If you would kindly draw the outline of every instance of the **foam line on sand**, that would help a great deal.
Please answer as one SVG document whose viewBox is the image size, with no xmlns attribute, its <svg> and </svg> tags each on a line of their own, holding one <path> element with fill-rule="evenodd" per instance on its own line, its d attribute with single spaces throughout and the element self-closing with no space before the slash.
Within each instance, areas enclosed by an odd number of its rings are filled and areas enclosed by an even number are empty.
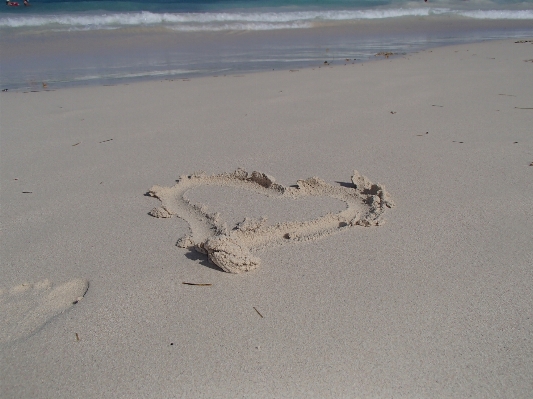
<svg viewBox="0 0 533 399">
<path fill-rule="evenodd" d="M 251 252 L 273 245 L 316 239 L 355 226 L 378 226 L 384 224 L 383 213 L 395 204 L 382 184 L 375 184 L 354 170 L 351 187 L 333 186 L 317 177 L 297 181 L 297 186 L 285 187 L 276 183 L 273 177 L 257 171 L 250 173 L 238 168 L 235 172 L 215 175 L 208 175 L 202 172 L 180 177 L 175 186 L 169 187 L 153 186 L 148 194 L 161 200 L 161 206 L 150 211 L 151 215 L 158 218 L 165 218 L 176 216 L 186 221 L 190 225 L 191 234 L 181 238 L 178 242 L 178 246 L 195 250 L 208 255 L 209 260 L 226 272 L 237 273 L 253 270 L 260 265 L 260 259 Z M 189 190 L 204 185 L 227 186 L 259 193 L 269 197 L 298 199 L 309 196 L 323 196 L 337 199 L 346 203 L 347 209 L 335 214 L 329 213 L 319 218 L 303 222 L 289 221 L 268 226 L 266 218 L 257 219 L 247 218 L 229 231 L 219 213 L 209 213 L 205 205 L 192 203 L 185 195 Z"/>
</svg>

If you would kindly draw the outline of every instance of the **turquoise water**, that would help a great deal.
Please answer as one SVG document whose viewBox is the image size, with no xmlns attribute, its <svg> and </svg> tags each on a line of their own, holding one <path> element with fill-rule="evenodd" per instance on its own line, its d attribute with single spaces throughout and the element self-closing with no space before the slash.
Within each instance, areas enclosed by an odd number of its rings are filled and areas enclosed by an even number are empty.
<svg viewBox="0 0 533 399">
<path fill-rule="evenodd" d="M 309 9 L 338 10 L 361 9 L 373 9 L 416 8 L 423 4 L 425 7 L 446 8 L 453 10 L 518 10 L 531 9 L 532 1 L 528 0 L 523 1 L 517 0 L 431 0 L 427 2 L 412 0 L 236 0 L 232 1 L 222 0 L 175 0 L 113 1 L 98 0 L 93 1 L 43 0 L 33 0 L 31 13 L 69 13 L 93 11 L 133 12 L 138 11 L 167 12 L 181 13 L 190 12 L 219 12 L 237 10 L 270 10 L 291 9 L 298 10 Z M 16 8 L 10 8 L 1 12 L 15 12 Z"/>
<path fill-rule="evenodd" d="M 438 45 L 514 37 L 533 36 L 533 1 L 447 0 L 412 1 L 400 0 L 351 0 L 314 1 L 310 0 L 270 1 L 187 1 L 165 0 L 129 1 L 77 1 L 33 0 L 30 7 L 0 7 L 0 84 L 1 88 L 22 89 L 35 86 L 35 82 L 47 81 L 48 87 L 87 84 L 115 83 L 141 79 L 188 77 L 216 74 L 314 66 L 320 62 L 350 59 L 361 61 L 371 59 L 378 51 L 411 52 Z"/>
<path fill-rule="evenodd" d="M 160 26 L 179 31 L 209 31 L 295 29 L 310 28 L 317 24 L 332 22 L 343 22 L 370 19 L 387 19 L 414 16 L 444 15 L 477 19 L 533 19 L 533 0 L 517 1 L 434 0 L 426 2 L 422 1 L 390 0 L 341 0 L 321 1 L 305 0 L 279 1 L 204 1 L 155 0 L 145 1 L 78 1 L 34 0 L 31 7 L 0 7 L 0 29 L 11 28 L 37 28 L 58 31 L 111 29 L 136 26 Z"/>
</svg>

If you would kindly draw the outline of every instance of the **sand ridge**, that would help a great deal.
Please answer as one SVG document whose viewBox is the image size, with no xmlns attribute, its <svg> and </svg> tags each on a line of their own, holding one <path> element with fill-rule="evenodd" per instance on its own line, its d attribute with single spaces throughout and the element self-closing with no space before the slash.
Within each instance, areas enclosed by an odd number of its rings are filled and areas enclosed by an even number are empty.
<svg viewBox="0 0 533 399">
<path fill-rule="evenodd" d="M 261 172 L 254 171 L 250 174 L 241 168 L 234 172 L 211 175 L 200 172 L 187 176 L 181 176 L 173 187 L 152 186 L 148 194 L 161 200 L 161 206 L 150 211 L 150 215 L 159 218 L 167 218 L 176 216 L 186 221 L 190 225 L 191 234 L 178 240 L 178 246 L 195 250 L 208 255 L 209 260 L 226 272 L 237 273 L 253 270 L 260 265 L 260 259 L 252 254 L 253 251 L 273 245 L 316 239 L 355 226 L 378 226 L 384 223 L 383 213 L 395 205 L 384 185 L 375 184 L 354 170 L 352 177 L 353 186 L 349 187 L 331 185 L 317 177 L 297 181 L 297 186 L 285 187 L 276 183 L 273 177 Z M 219 213 L 209 213 L 205 205 L 193 203 L 185 196 L 188 190 L 203 185 L 214 185 L 234 187 L 247 190 L 276 198 L 290 198 L 295 199 L 310 196 L 326 196 L 346 202 L 347 209 L 335 214 L 329 213 L 321 217 L 303 222 L 290 221 L 268 226 L 266 218 L 257 219 L 247 218 L 230 230 L 223 221 Z"/>
</svg>

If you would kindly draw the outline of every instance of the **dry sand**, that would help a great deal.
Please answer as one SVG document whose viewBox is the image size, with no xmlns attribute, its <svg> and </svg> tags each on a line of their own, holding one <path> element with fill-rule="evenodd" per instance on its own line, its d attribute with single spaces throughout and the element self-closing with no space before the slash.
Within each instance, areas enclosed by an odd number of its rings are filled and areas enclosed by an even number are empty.
<svg viewBox="0 0 533 399">
<path fill-rule="evenodd" d="M 371 63 L 324 66 L 304 70 L 60 90 L 31 93 L 0 93 L 2 232 L 0 298 L 0 386 L 2 397 L 105 398 L 136 397 L 164 398 L 178 397 L 531 398 L 533 387 L 533 43 L 508 41 L 446 47 Z M 176 246 L 176 242 L 208 252 L 204 244 L 219 236 L 244 235 L 231 243 L 253 260 L 261 259 L 261 267 L 239 274 L 225 273 L 203 254 Z M 383 220 L 375 205 L 386 209 L 386 225 L 364 227 L 356 220 Z M 269 175 L 230 173 L 238 168 L 262 171 Z M 369 179 L 349 179 L 354 168 Z M 370 181 L 385 184 L 381 197 Z M 179 185 L 191 179 L 197 183 L 184 190 Z M 356 194 L 358 182 L 371 191 Z M 307 185 L 311 187 L 306 195 L 296 194 Z"/>
<path fill-rule="evenodd" d="M 285 187 L 275 182 L 273 177 L 261 172 L 255 171 L 250 174 L 242 169 L 238 169 L 234 172 L 215 175 L 208 175 L 203 172 L 181 177 L 173 187 L 153 186 L 148 195 L 159 198 L 163 205 L 150 211 L 150 215 L 159 218 L 167 218 L 178 216 L 189 224 L 190 234 L 179 239 L 177 245 L 207 255 L 209 260 L 226 272 L 239 273 L 254 270 L 260 265 L 260 259 L 252 255 L 252 251 L 270 248 L 276 245 L 313 240 L 356 226 L 376 226 L 384 224 L 383 213 L 394 206 L 393 201 L 383 185 L 373 183 L 355 170 L 351 179 L 352 185 L 331 185 L 317 177 L 300 180 L 292 187 Z M 296 200 L 308 197 L 330 197 L 345 202 L 347 208 L 335 214 L 329 213 L 318 218 L 301 221 L 287 221 L 268 226 L 267 218 L 256 219 L 245 217 L 243 221 L 237 224 L 230 229 L 219 212 L 210 212 L 205 204 L 192 201 L 186 194 L 198 187 L 213 185 L 227 187 L 236 190 L 246 190 L 269 197 Z"/>
</svg>

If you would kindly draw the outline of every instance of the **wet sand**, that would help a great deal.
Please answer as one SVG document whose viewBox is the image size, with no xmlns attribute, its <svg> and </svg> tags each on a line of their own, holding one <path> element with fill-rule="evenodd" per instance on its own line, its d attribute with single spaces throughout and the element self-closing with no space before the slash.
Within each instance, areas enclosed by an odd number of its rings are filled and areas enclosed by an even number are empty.
<svg viewBox="0 0 533 399">
<path fill-rule="evenodd" d="M 162 27 L 126 27 L 121 29 L 57 32 L 43 31 L 41 27 L 27 28 L 20 30 L 3 29 L 0 34 L 0 88 L 21 91 L 38 89 L 43 81 L 51 88 L 60 88 L 93 85 L 130 83 L 149 80 L 231 75 L 253 72 L 317 67 L 325 61 L 341 66 L 346 58 L 366 62 L 379 52 L 411 53 L 438 46 L 507 38 L 532 36 L 531 20 L 484 20 L 453 18 L 446 16 L 426 17 L 409 17 L 398 20 L 392 19 L 341 21 L 334 23 L 315 22 L 310 29 L 284 29 L 265 31 L 184 32 Z"/>
</svg>

